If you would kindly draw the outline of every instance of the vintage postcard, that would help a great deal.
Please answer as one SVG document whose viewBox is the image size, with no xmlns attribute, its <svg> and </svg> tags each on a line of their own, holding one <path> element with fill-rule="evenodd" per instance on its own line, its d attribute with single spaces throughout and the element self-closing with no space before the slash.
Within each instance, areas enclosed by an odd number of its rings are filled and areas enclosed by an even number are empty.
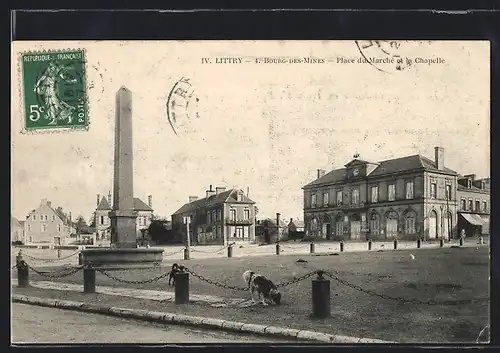
<svg viewBox="0 0 500 353">
<path fill-rule="evenodd" d="M 12 343 L 259 343 L 455 343 L 479 344 L 489 342 L 490 304 L 490 43 L 486 41 L 120 41 L 12 42 L 11 173 Z"/>
</svg>

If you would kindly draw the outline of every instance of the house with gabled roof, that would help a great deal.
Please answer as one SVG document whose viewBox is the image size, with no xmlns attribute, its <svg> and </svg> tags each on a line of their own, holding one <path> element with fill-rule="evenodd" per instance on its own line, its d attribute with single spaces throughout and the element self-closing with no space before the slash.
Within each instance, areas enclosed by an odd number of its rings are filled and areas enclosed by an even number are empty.
<svg viewBox="0 0 500 353">
<path fill-rule="evenodd" d="M 304 217 L 306 236 L 328 239 L 385 239 L 402 238 L 413 239 L 417 238 L 430 239 L 443 238 L 447 239 L 457 236 L 457 173 L 444 165 L 444 148 L 435 147 L 435 156 L 433 160 L 421 155 L 413 155 L 376 162 L 361 160 L 357 156 L 342 168 L 335 169 L 327 173 L 323 170 L 318 170 L 317 178 L 304 186 Z"/>
<path fill-rule="evenodd" d="M 51 202 L 46 199 L 42 199 L 40 205 L 29 213 L 24 223 L 26 244 L 37 244 L 46 243 L 54 245 L 63 245 L 68 243 L 70 239 L 70 235 L 75 232 L 75 230 L 71 218 L 71 213 L 66 214 L 61 207 L 53 208 Z"/>
<path fill-rule="evenodd" d="M 190 221 L 189 228 L 190 244 L 222 244 L 226 245 L 231 242 L 255 242 L 255 202 L 248 197 L 242 190 L 234 189 L 226 190 L 226 187 L 216 187 L 214 191 L 211 184 L 204 197 L 190 196 L 189 201 L 172 214 L 172 230 L 182 235 L 182 239 L 187 239 L 187 227 L 185 223 L 186 216 Z"/>
<path fill-rule="evenodd" d="M 97 196 L 97 206 L 95 212 L 95 231 L 97 240 L 109 240 L 111 235 L 110 230 L 111 223 L 109 213 L 112 209 L 111 192 L 109 192 L 107 198 L 103 195 L 102 199 L 98 193 Z M 142 236 L 142 231 L 148 228 L 152 220 L 154 210 L 152 207 L 152 195 L 148 195 L 148 204 L 147 204 L 139 198 L 134 197 L 134 209 L 137 213 L 136 225 L 138 238 Z"/>
<path fill-rule="evenodd" d="M 457 199 L 459 203 L 458 212 L 458 224 L 459 232 L 464 229 L 466 236 L 485 235 L 490 234 L 490 195 L 491 191 L 490 186 L 490 178 L 485 178 L 477 179 L 475 174 L 462 175 L 458 177 Z"/>
</svg>

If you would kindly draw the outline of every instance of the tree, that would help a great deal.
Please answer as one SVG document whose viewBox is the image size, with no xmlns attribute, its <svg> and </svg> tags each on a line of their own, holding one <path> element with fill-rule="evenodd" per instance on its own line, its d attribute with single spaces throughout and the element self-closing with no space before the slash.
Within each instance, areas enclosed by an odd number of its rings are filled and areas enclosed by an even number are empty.
<svg viewBox="0 0 500 353">
<path fill-rule="evenodd" d="M 89 223 L 89 227 L 94 228 L 95 228 L 96 224 L 95 223 L 95 213 L 94 211 L 90 219 L 89 220 L 88 225 Z"/>
<path fill-rule="evenodd" d="M 166 243 L 174 243 L 177 241 L 174 236 L 169 226 L 170 222 L 167 219 L 158 217 L 159 216 L 153 216 L 150 224 L 147 230 L 147 233 L 150 239 L 159 244 Z"/>
</svg>

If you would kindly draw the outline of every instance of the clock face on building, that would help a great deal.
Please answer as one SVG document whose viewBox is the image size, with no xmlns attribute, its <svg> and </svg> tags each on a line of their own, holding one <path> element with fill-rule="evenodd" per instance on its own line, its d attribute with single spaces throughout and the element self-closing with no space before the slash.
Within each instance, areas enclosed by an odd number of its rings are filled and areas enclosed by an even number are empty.
<svg viewBox="0 0 500 353">
<path fill-rule="evenodd" d="M 359 169 L 357 168 L 356 167 L 353 171 L 353 175 L 356 176 L 360 175 L 359 174 Z"/>
</svg>

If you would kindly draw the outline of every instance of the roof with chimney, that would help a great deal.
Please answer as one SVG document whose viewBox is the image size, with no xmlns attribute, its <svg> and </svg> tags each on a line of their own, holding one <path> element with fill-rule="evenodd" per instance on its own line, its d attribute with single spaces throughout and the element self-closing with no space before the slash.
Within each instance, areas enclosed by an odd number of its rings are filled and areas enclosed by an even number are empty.
<svg viewBox="0 0 500 353">
<path fill-rule="evenodd" d="M 445 173 L 454 175 L 458 175 L 457 172 L 445 167 L 441 170 L 437 169 L 434 161 L 424 156 L 418 154 L 415 155 L 392 159 L 387 160 L 375 163 L 379 165 L 367 176 L 369 177 L 380 176 L 416 170 L 421 170 Z M 304 186 L 307 187 L 323 184 L 333 184 L 343 182 L 346 180 L 347 172 L 347 168 L 339 168 L 332 171 Z M 356 159 L 346 164 L 347 167 L 364 162 L 358 159 Z M 371 162 L 365 162 L 367 163 L 373 163 Z"/>
<path fill-rule="evenodd" d="M 302 221 L 297 219 L 295 220 L 292 219 L 288 224 L 289 226 L 292 225 L 296 227 L 297 228 L 303 228 L 305 227 L 305 223 Z"/>
<path fill-rule="evenodd" d="M 242 190 L 232 189 L 226 191 L 203 198 L 185 204 L 175 212 L 171 215 L 178 215 L 187 213 L 192 212 L 198 209 L 204 208 L 208 208 L 225 203 L 233 203 L 252 204 L 256 203 L 244 194 Z M 238 191 L 242 193 L 242 200 L 240 201 L 237 200 L 237 195 Z"/>
<path fill-rule="evenodd" d="M 133 202 L 134 202 L 133 206 L 135 211 L 153 211 L 153 209 L 139 198 L 135 197 Z M 96 210 L 111 210 L 111 208 L 108 202 L 106 197 L 103 196 Z"/>
</svg>

